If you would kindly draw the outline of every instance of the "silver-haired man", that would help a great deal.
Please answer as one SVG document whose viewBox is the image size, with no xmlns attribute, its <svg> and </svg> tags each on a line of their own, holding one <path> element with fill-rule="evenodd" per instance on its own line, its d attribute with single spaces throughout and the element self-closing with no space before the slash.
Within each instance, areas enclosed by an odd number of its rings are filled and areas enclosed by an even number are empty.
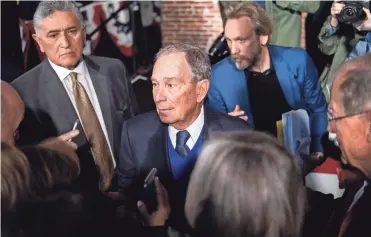
<svg viewBox="0 0 371 237">
<path fill-rule="evenodd" d="M 42 1 L 38 6 L 33 19 L 36 33 L 33 37 L 47 57 L 43 62 L 14 81 L 12 84 L 19 93 L 25 104 L 26 109 L 24 119 L 20 127 L 20 143 L 25 144 L 37 143 L 46 138 L 58 136 L 76 128 L 81 134 L 72 140 L 79 146 L 77 152 L 81 160 L 81 188 L 95 188 L 99 187 L 103 192 L 109 189 L 116 165 L 115 158 L 118 151 L 120 142 L 121 126 L 125 120 L 134 116 L 136 109 L 136 103 L 125 67 L 119 60 L 92 56 L 82 56 L 86 33 L 81 13 L 73 1 Z"/>
<path fill-rule="evenodd" d="M 186 44 L 177 44 L 168 46 L 160 50 L 156 57 L 152 76 L 153 94 L 156 110 L 136 117 L 125 122 L 123 128 L 118 170 L 119 174 L 119 184 L 129 196 L 135 199 L 140 199 L 141 190 L 145 178 L 152 168 L 157 168 L 157 175 L 168 191 L 171 206 L 170 225 L 180 231 L 188 233 L 189 229 L 184 214 L 184 205 L 189 177 L 202 145 L 214 131 L 246 130 L 250 127 L 246 121 L 213 110 L 203 104 L 208 91 L 211 68 L 209 59 L 206 53 L 198 47 Z"/>
</svg>

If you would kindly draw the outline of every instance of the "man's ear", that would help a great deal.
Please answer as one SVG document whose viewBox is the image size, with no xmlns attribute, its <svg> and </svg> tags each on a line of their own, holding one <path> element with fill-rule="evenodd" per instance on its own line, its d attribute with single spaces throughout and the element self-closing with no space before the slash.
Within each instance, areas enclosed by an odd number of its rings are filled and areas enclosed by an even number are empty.
<svg viewBox="0 0 371 237">
<path fill-rule="evenodd" d="M 260 44 L 265 46 L 266 45 L 268 44 L 268 39 L 269 39 L 268 35 L 260 35 L 259 38 Z"/>
<path fill-rule="evenodd" d="M 368 124 L 367 135 L 366 134 L 367 138 L 367 140 L 370 144 L 371 142 L 371 110 L 369 111 L 368 111 L 366 115 L 367 115 L 368 122 L 366 123 Z"/>
<path fill-rule="evenodd" d="M 32 34 L 33 39 L 36 41 L 39 47 L 41 52 L 45 53 L 43 47 L 41 40 L 37 34 Z"/>
<path fill-rule="evenodd" d="M 203 79 L 205 80 L 198 81 L 197 84 L 197 102 L 200 103 L 204 100 L 208 92 L 210 85 L 210 81 L 207 79 Z"/>
</svg>

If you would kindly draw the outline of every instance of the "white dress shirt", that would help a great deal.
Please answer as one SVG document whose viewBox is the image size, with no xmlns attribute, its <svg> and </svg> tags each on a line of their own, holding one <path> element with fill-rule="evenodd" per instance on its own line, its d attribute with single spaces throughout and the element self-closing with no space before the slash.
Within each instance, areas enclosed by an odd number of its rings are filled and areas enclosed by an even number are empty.
<svg viewBox="0 0 371 237">
<path fill-rule="evenodd" d="M 198 139 L 200 135 L 204 125 L 204 109 L 203 106 L 198 117 L 197 118 L 188 128 L 184 129 L 188 131 L 190 135 L 190 137 L 186 143 L 186 144 L 190 150 L 192 150 Z M 168 131 L 171 142 L 174 148 L 176 147 L 176 136 L 177 132 L 182 131 L 175 129 L 172 125 L 168 126 Z"/>
<path fill-rule="evenodd" d="M 73 92 L 73 85 L 71 76 L 69 74 L 76 71 L 78 80 L 83 86 L 86 91 L 95 111 L 107 142 L 110 150 L 113 161 L 114 167 L 116 167 L 116 163 L 114 157 L 109 140 L 107 131 L 102 113 L 96 92 L 95 91 L 90 75 L 86 66 L 83 60 L 81 60 L 75 69 L 71 70 L 65 68 L 57 65 L 53 63 L 49 59 L 49 62 L 61 81 L 71 101 L 81 122 L 81 118 L 78 111 L 75 100 Z M 84 130 L 82 122 L 81 124 Z"/>
</svg>

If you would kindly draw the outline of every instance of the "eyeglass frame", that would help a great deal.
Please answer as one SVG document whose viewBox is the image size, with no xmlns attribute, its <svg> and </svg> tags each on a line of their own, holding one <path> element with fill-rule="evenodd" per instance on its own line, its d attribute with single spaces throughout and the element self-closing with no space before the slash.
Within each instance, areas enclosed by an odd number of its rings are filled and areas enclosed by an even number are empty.
<svg viewBox="0 0 371 237">
<path fill-rule="evenodd" d="M 347 118 L 363 114 L 371 111 L 371 109 L 363 111 L 360 112 L 354 113 L 352 113 L 347 115 L 331 118 L 330 119 L 331 115 L 330 117 L 330 111 L 327 112 L 328 120 L 328 122 L 337 121 Z"/>
</svg>

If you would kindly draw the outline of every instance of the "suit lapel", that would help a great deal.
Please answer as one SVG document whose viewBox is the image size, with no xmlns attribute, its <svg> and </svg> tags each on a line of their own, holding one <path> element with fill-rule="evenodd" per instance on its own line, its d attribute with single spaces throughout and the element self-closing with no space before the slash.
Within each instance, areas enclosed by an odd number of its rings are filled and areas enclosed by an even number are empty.
<svg viewBox="0 0 371 237">
<path fill-rule="evenodd" d="M 53 124 L 56 126 L 58 132 L 68 132 L 72 127 L 78 116 L 68 95 L 61 81 L 58 77 L 56 73 L 52 68 L 48 60 L 46 58 L 43 63 L 42 80 L 43 80 L 42 84 L 45 86 L 46 90 L 45 97 L 45 101 L 49 101 L 52 107 L 59 108 L 54 116 L 58 121 Z"/>
<path fill-rule="evenodd" d="M 342 225 L 340 226 L 344 228 L 345 229 L 340 228 L 340 232 L 339 236 L 358 236 L 364 234 L 365 232 L 363 228 L 366 228 L 367 223 L 369 223 L 369 219 L 371 208 L 370 199 L 371 201 L 371 187 L 369 183 L 364 189 L 364 191 L 362 195 L 354 205 L 346 217 L 343 221 Z M 340 234 L 345 234 L 343 235 Z"/>
<path fill-rule="evenodd" d="M 283 59 L 279 52 L 276 52 L 276 48 L 272 47 L 269 47 L 269 51 L 276 75 L 282 89 L 284 95 L 289 105 L 293 108 L 297 108 L 297 104 L 296 106 L 295 101 L 292 85 L 291 82 L 297 82 L 295 81 L 299 79 L 297 74 L 292 72 L 288 65 Z"/>
<path fill-rule="evenodd" d="M 164 154 L 162 154 L 164 164 L 161 165 L 164 167 L 166 167 L 166 169 L 170 177 L 173 178 L 171 166 L 169 154 L 168 149 L 169 151 L 168 144 L 168 126 L 162 124 L 160 133 L 161 139 L 160 138 L 161 144 L 161 150 L 164 151 Z"/>
<path fill-rule="evenodd" d="M 110 99 L 110 92 L 109 88 L 108 83 L 109 78 L 100 72 L 100 66 L 94 62 L 90 57 L 84 57 L 85 62 L 91 78 L 100 106 L 101 111 L 103 116 L 109 139 L 112 149 L 114 149 L 113 134 L 112 116 L 111 112 Z M 115 151 L 112 152 L 115 154 Z"/>
<path fill-rule="evenodd" d="M 146 173 L 150 170 L 155 167 L 158 169 L 160 176 L 159 178 L 164 182 L 168 182 L 166 184 L 167 187 L 172 184 L 173 178 L 169 155 L 168 152 L 168 126 L 162 123 L 157 115 L 154 124 L 159 124 L 155 131 L 155 135 L 151 137 L 148 143 L 148 152 L 147 157 L 150 157 L 146 161 L 145 167 Z"/>
<path fill-rule="evenodd" d="M 218 118 L 218 115 L 210 108 L 206 106 L 204 106 L 205 121 L 204 122 L 204 130 L 203 141 L 204 141 L 208 140 L 211 135 L 211 133 L 215 131 L 219 131 L 223 130 L 223 128 Z"/>
</svg>

